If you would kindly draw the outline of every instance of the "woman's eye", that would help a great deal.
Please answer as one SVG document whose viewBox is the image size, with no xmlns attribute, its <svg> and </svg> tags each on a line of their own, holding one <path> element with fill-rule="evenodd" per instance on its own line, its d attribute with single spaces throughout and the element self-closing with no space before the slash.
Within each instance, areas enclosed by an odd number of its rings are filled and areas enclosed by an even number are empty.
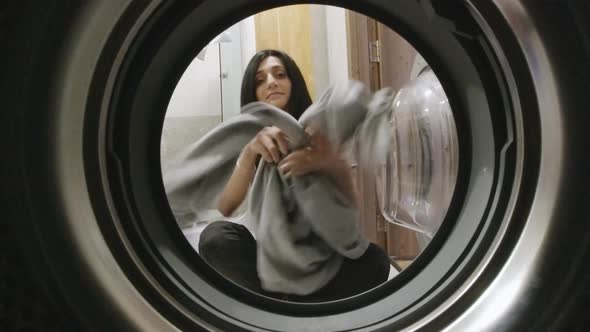
<svg viewBox="0 0 590 332">
<path fill-rule="evenodd" d="M 278 72 L 280 73 L 277 73 L 277 77 L 282 78 L 286 77 L 286 73 L 282 72 Z"/>
</svg>

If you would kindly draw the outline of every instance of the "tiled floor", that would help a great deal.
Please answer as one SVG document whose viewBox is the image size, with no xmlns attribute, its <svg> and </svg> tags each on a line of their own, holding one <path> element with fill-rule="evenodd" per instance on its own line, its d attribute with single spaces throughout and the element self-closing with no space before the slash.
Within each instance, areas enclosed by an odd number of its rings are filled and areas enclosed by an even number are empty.
<svg viewBox="0 0 590 332">
<path fill-rule="evenodd" d="M 390 280 L 394 277 L 398 275 L 400 272 L 401 271 L 397 271 L 397 269 L 392 265 L 391 264 L 388 278 L 388 280 Z"/>
<path fill-rule="evenodd" d="M 207 225 L 207 223 L 198 223 L 200 224 L 195 224 L 191 227 L 187 228 L 185 228 L 182 230 L 187 239 L 194 249 L 198 252 L 198 247 L 199 239 L 201 232 Z"/>
</svg>

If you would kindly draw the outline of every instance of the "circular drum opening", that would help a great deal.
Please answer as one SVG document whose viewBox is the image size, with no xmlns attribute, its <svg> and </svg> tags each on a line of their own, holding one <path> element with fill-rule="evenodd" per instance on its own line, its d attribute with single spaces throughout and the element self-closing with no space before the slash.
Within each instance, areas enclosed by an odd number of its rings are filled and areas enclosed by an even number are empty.
<svg viewBox="0 0 590 332">
<path fill-rule="evenodd" d="M 348 9 L 373 18 L 398 33 L 416 48 L 431 67 L 444 90 L 456 129 L 456 145 L 444 145 L 459 152 L 450 169 L 456 169 L 456 183 L 448 196 L 448 210 L 441 214 L 440 227 L 430 243 L 407 269 L 383 285 L 354 297 L 327 302 L 303 303 L 257 294 L 219 276 L 195 251 L 179 227 L 171 211 L 162 178 L 161 139 L 166 112 L 180 77 L 201 49 L 221 51 L 222 37 L 213 45 L 207 43 L 237 22 L 275 6 L 296 4 L 298 1 L 280 1 L 270 5 L 262 1 L 237 1 L 226 3 L 204 1 L 197 4 L 171 3 L 135 8 L 127 13 L 143 20 L 121 21 L 109 42 L 115 52 L 102 54 L 102 60 L 112 68 L 94 79 L 97 106 L 85 120 L 85 152 L 86 172 L 100 179 L 91 184 L 99 189 L 91 193 L 95 206 L 111 212 L 99 225 L 117 260 L 140 293 L 170 322 L 181 329 L 189 329 L 195 326 L 250 330 L 347 330 L 375 328 L 401 329 L 412 327 L 442 328 L 461 315 L 493 280 L 482 275 L 497 275 L 520 238 L 533 200 L 530 189 L 539 175 L 540 141 L 539 99 L 532 91 L 536 87 L 527 65 L 529 55 L 522 52 L 507 11 L 517 7 L 473 4 L 467 1 L 448 6 L 433 2 L 404 2 L 378 1 L 360 3 L 349 1 L 324 1 L 320 3 Z M 378 183 L 375 207 L 386 211 L 385 218 L 408 221 L 389 194 L 393 191 L 382 178 Z M 376 177 L 393 178 L 387 173 L 394 167 L 388 167 Z M 423 175 L 431 172 L 411 173 L 426 184 Z M 426 150 L 410 147 L 409 152 L 420 151 L 422 160 Z M 400 131 L 418 122 L 409 121 Z M 395 163 L 397 159 L 386 159 L 385 163 Z"/>
<path fill-rule="evenodd" d="M 194 249 L 198 252 L 200 235 L 214 221 L 224 220 L 243 225 L 255 236 L 259 218 L 246 213 L 251 195 L 247 194 L 231 216 L 224 216 L 218 210 L 219 198 L 232 172 L 236 175 L 236 155 L 245 146 L 231 147 L 239 141 L 249 141 L 255 131 L 232 123 L 247 118 L 240 110 L 241 95 L 248 94 L 247 64 L 257 51 L 265 49 L 283 49 L 298 63 L 307 86 L 297 85 L 311 92 L 313 101 L 319 104 L 327 97 L 327 90 L 346 80 L 363 80 L 368 95 L 376 101 L 387 91 L 388 114 L 382 116 L 385 126 L 368 117 L 362 126 L 357 123 L 354 135 L 345 142 L 341 158 L 346 158 L 359 198 L 358 228 L 361 234 L 383 250 L 391 260 L 388 281 L 397 275 L 418 256 L 435 234 L 449 206 L 456 182 L 459 155 L 455 122 L 444 89 L 430 67 L 418 52 L 397 33 L 375 20 L 355 12 L 336 7 L 311 5 L 281 7 L 251 16 L 237 23 L 214 38 L 195 56 L 176 85 L 167 109 L 162 131 L 161 162 L 167 196 L 178 224 Z M 293 13 L 298 13 L 297 20 L 308 20 L 311 28 L 300 34 L 300 39 L 279 39 L 275 30 L 256 33 L 270 21 L 278 21 L 277 31 L 286 36 L 294 26 Z M 348 294 L 329 296 L 296 297 L 298 302 L 318 302 L 343 299 Z M 283 88 L 273 81 L 263 88 L 270 92 Z M 228 134 L 243 135 L 249 133 L 247 139 L 227 138 Z M 338 278 L 357 279 L 363 276 L 338 275 Z M 374 34 L 359 35 L 372 26 Z M 357 48 L 359 44 L 373 45 L 373 49 Z M 382 151 L 367 153 L 376 149 L 377 144 Z M 375 156 L 382 161 L 370 163 Z M 225 275 L 232 276 L 234 272 L 226 270 Z M 235 257 L 245 257 L 238 251 Z"/>
</svg>

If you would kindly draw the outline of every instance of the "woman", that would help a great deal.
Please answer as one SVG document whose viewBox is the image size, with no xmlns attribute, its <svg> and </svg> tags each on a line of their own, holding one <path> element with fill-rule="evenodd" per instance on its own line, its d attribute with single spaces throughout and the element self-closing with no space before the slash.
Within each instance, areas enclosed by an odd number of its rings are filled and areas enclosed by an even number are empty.
<svg viewBox="0 0 590 332">
<path fill-rule="evenodd" d="M 202 257 L 221 273 L 238 284 L 255 291 L 272 296 L 302 301 L 327 301 L 354 295 L 374 287 L 386 280 L 389 272 L 389 262 L 385 253 L 373 243 L 359 259 L 346 259 L 338 274 L 329 284 L 309 295 L 299 296 L 272 293 L 262 290 L 256 271 L 256 242 L 252 235 L 244 226 L 230 222 L 220 221 L 211 224 L 202 232 L 199 244 L 199 251 Z M 270 163 L 275 163 L 285 176 L 299 176 L 315 172 L 319 172 L 331 178 L 340 190 L 356 205 L 358 201 L 350 168 L 337 149 L 331 146 L 326 138 L 319 133 L 306 129 L 310 136 L 310 145 L 297 151 L 289 151 L 288 137 L 278 127 L 267 127 L 262 130 L 243 148 L 235 168 L 218 201 L 218 209 L 224 216 L 230 216 L 245 198 L 254 176 L 259 157 Z M 247 66 L 242 84 L 241 99 L 242 106 L 255 101 L 265 102 L 285 111 L 297 118 L 311 105 L 311 99 L 301 72 L 293 60 L 284 52 L 273 50 L 266 50 L 257 53 Z"/>
</svg>

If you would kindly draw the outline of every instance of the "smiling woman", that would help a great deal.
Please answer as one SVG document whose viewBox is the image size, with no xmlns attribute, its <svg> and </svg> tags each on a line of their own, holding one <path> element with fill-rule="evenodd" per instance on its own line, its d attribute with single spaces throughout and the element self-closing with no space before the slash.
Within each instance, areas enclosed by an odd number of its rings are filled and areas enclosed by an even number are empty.
<svg viewBox="0 0 590 332">
<path fill-rule="evenodd" d="M 260 64 L 256 73 L 256 92 L 257 100 L 266 102 L 286 111 L 289 112 L 287 106 L 291 93 L 291 81 L 281 60 L 274 56 L 269 56 Z"/>
<path fill-rule="evenodd" d="M 265 50 L 257 53 L 253 56 L 245 70 L 240 97 L 242 107 L 256 101 L 265 102 L 289 113 L 297 119 L 311 104 L 311 99 L 306 85 L 300 70 L 293 60 L 286 53 L 275 50 Z M 243 149 L 239 159 L 239 163 L 224 190 L 221 194 L 217 206 L 219 211 L 225 216 L 230 216 L 234 211 L 244 200 L 250 183 L 253 177 L 259 158 L 263 159 L 267 162 L 277 163 L 290 152 L 288 146 L 288 136 L 276 127 L 267 127 L 260 131 L 254 139 Z M 245 173 L 244 170 L 253 170 Z"/>
<path fill-rule="evenodd" d="M 309 91 L 300 68 L 290 56 L 284 52 L 277 50 L 264 50 L 258 52 L 253 56 L 245 70 L 243 77 L 241 95 L 240 99 L 243 106 L 251 102 L 257 101 L 266 102 L 288 112 L 294 117 L 298 119 L 305 109 L 310 106 L 312 102 Z"/>
</svg>

